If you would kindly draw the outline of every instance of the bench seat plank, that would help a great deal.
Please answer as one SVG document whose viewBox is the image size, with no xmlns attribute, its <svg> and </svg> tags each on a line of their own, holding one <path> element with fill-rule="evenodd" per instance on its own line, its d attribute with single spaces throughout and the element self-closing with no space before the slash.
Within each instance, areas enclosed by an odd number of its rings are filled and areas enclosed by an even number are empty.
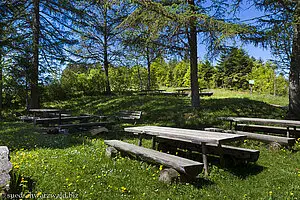
<svg viewBox="0 0 300 200">
<path fill-rule="evenodd" d="M 121 111 L 119 112 L 117 117 L 120 119 L 127 120 L 136 119 L 140 119 L 142 114 L 142 111 L 135 111 L 123 110 L 125 111 Z"/>
<path fill-rule="evenodd" d="M 74 128 L 79 127 L 85 127 L 100 126 L 110 125 L 114 122 L 91 122 L 89 123 L 82 123 L 70 124 L 66 124 L 60 125 L 57 127 L 61 128 L 65 128 L 76 127 Z"/>
<path fill-rule="evenodd" d="M 59 117 L 49 118 L 41 118 L 35 119 L 35 123 L 37 124 L 48 123 L 57 123 L 60 121 L 58 120 L 65 121 L 81 120 L 83 120 L 90 119 L 94 117 L 95 116 L 73 116 L 69 117 L 61 117 L 61 119 L 57 118 Z"/>
<path fill-rule="evenodd" d="M 248 137 L 247 138 L 261 141 L 266 142 L 276 142 L 282 145 L 286 145 L 290 146 L 294 145 L 296 140 L 295 138 L 291 138 L 278 136 L 262 134 L 248 132 L 242 131 L 232 131 L 232 132 L 240 135 L 244 135 Z"/>
<path fill-rule="evenodd" d="M 203 163 L 172 155 L 165 153 L 160 152 L 155 150 L 142 147 L 131 144 L 117 140 L 105 140 L 104 143 L 115 148 L 118 150 L 127 152 L 128 153 L 134 154 L 139 157 L 146 159 L 146 160 L 161 164 L 168 167 L 173 168 L 179 172 L 195 177 L 196 176 L 202 171 L 203 167 Z"/>
</svg>

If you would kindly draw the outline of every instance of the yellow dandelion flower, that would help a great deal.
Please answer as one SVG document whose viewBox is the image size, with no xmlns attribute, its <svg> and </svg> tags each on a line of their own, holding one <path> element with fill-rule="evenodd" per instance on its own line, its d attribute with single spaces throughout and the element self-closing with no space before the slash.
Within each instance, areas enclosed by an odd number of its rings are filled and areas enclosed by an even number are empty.
<svg viewBox="0 0 300 200">
<path fill-rule="evenodd" d="M 160 165 L 159 170 L 161 171 L 163 169 L 163 165 Z"/>
<path fill-rule="evenodd" d="M 269 191 L 269 195 L 272 196 L 273 192 L 271 191 Z"/>
<path fill-rule="evenodd" d="M 123 186 L 121 188 L 122 193 L 128 192 L 127 188 Z"/>
</svg>

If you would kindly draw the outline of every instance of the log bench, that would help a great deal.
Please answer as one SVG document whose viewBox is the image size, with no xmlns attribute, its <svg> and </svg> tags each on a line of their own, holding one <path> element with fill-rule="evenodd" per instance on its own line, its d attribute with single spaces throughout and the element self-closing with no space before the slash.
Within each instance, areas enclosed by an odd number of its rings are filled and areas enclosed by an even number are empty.
<svg viewBox="0 0 300 200">
<path fill-rule="evenodd" d="M 113 147 L 118 150 L 135 156 L 143 160 L 145 160 L 151 162 L 160 164 L 174 169 L 180 173 L 184 174 L 190 177 L 195 177 L 200 173 L 202 172 L 203 167 L 203 163 L 176 156 L 161 152 L 151 149 L 138 146 L 121 141 L 117 140 L 107 140 L 103 141 L 109 146 Z"/>
<path fill-rule="evenodd" d="M 218 145 L 210 143 L 206 143 L 207 149 L 207 154 L 222 156 L 225 160 L 225 166 L 233 165 L 246 164 L 250 162 L 255 162 L 258 160 L 260 152 L 259 150 L 255 150 L 251 149 L 237 147 L 226 145 L 222 145 L 222 152 L 218 147 Z M 165 152 L 168 151 L 173 151 L 175 154 L 177 149 L 188 150 L 189 152 L 194 151 L 200 153 L 202 152 L 201 144 L 195 144 L 191 143 L 187 140 L 182 139 L 180 140 L 177 139 L 175 140 L 169 137 L 162 137 L 158 136 L 160 137 L 156 137 L 156 142 L 158 143 L 157 150 Z"/>
</svg>

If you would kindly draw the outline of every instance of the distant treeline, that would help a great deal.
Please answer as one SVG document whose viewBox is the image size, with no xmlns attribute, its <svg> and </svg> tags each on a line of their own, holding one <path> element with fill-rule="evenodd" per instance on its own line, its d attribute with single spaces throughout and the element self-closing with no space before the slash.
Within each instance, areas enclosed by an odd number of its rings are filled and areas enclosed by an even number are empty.
<svg viewBox="0 0 300 200">
<path fill-rule="evenodd" d="M 288 95 L 288 82 L 284 75 L 276 72 L 276 66 L 271 62 L 264 62 L 249 57 L 244 50 L 233 48 L 221 54 L 220 58 L 215 65 L 208 61 L 201 61 L 198 65 L 198 79 L 200 88 L 224 88 L 232 90 L 249 90 L 249 80 L 254 80 L 253 92 L 280 95 Z M 92 64 L 69 64 L 57 78 L 52 77 L 51 79 L 40 81 L 44 83 L 39 86 L 41 102 L 47 101 L 60 100 L 87 95 L 99 95 L 106 92 L 106 75 L 103 66 Z M 163 57 L 155 59 L 151 64 L 150 73 L 150 82 L 151 89 L 157 89 L 161 87 L 190 87 L 190 69 L 188 61 L 182 60 L 174 60 L 166 61 Z M 119 93 L 130 91 L 138 91 L 147 89 L 148 79 L 148 68 L 136 65 L 131 67 L 119 66 L 110 66 L 108 75 L 112 92 Z M 18 73 L 6 73 L 3 80 L 3 90 L 4 94 L 3 103 L 4 108 L 18 107 L 26 105 L 26 101 L 29 97 L 29 89 L 27 78 Z"/>
<path fill-rule="evenodd" d="M 198 68 L 199 84 L 201 88 L 225 88 L 233 90 L 249 90 L 249 80 L 254 80 L 253 92 L 263 93 L 267 94 L 284 95 L 288 95 L 288 82 L 283 74 L 276 73 L 276 66 L 270 62 L 263 63 L 262 61 L 251 58 L 246 54 L 244 50 L 233 48 L 227 52 L 223 53 L 215 66 L 209 61 L 200 62 Z M 100 65 L 71 64 L 63 72 L 61 78 L 44 87 L 43 94 L 44 99 L 63 99 L 72 97 L 76 97 L 84 95 L 98 95 L 105 92 L 105 76 L 104 71 Z M 157 58 L 151 65 L 151 89 L 157 89 L 160 87 L 190 87 L 190 75 L 189 62 L 173 60 L 167 62 L 162 58 Z M 111 88 L 113 92 L 119 92 L 145 90 L 147 87 L 148 72 L 146 68 L 141 66 L 125 67 L 115 67 L 111 66 L 109 72 Z"/>
</svg>

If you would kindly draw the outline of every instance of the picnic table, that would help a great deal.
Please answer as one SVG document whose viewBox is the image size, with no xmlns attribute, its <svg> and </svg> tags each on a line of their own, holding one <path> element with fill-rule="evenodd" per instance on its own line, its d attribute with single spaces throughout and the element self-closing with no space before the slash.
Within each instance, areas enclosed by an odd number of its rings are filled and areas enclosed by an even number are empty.
<svg viewBox="0 0 300 200">
<path fill-rule="evenodd" d="M 142 144 L 142 138 L 146 135 L 152 136 L 152 148 L 155 149 L 155 143 L 156 137 L 168 138 L 172 138 L 172 140 L 176 140 L 181 141 L 183 140 L 195 144 L 201 144 L 204 168 L 206 174 L 208 174 L 207 151 L 207 144 L 213 144 L 217 145 L 219 151 L 222 156 L 222 144 L 233 141 L 242 140 L 246 138 L 246 136 L 242 135 L 226 133 L 212 132 L 208 131 L 194 130 L 190 129 L 174 128 L 169 127 L 151 126 L 141 126 L 139 127 L 130 127 L 123 129 L 127 132 L 130 132 L 134 134 L 139 135 L 139 146 L 143 145 Z M 223 159 L 222 157 L 221 155 L 221 159 Z"/>
<path fill-rule="evenodd" d="M 179 95 L 186 95 L 186 94 L 191 92 L 191 88 L 177 88 L 174 90 L 178 92 L 176 93 Z M 203 92 L 202 90 L 207 88 L 202 88 L 200 89 L 199 87 L 199 95 L 202 96 L 212 96 L 213 94 L 213 92 Z"/>
<path fill-rule="evenodd" d="M 52 113 L 56 116 L 58 116 L 58 123 L 61 124 L 61 120 L 62 112 L 60 109 L 51 109 L 48 108 L 44 109 L 29 109 L 29 111 L 31 114 L 32 112 L 35 117 L 38 115 L 42 115 L 44 117 L 49 117 L 49 114 Z"/>
<path fill-rule="evenodd" d="M 141 90 L 141 92 L 150 93 L 161 93 L 167 90 L 162 89 L 158 89 L 156 90 Z"/>
<path fill-rule="evenodd" d="M 182 95 L 186 93 L 186 92 L 190 92 L 191 90 L 191 88 L 177 88 L 173 90 L 177 91 L 177 93 Z"/>
<path fill-rule="evenodd" d="M 220 119 L 222 119 L 228 121 L 230 121 L 230 129 L 233 129 L 233 123 L 235 123 L 235 129 L 237 129 L 237 127 L 238 123 L 243 122 L 259 124 L 269 124 L 278 125 L 286 128 L 286 133 L 287 137 L 290 137 L 290 128 L 293 128 L 294 131 L 296 131 L 297 127 L 300 127 L 300 121 L 292 120 L 286 120 L 272 119 L 256 118 L 238 117 L 224 117 Z M 267 128 L 271 129 L 273 127 L 265 127 L 267 130 Z"/>
</svg>

